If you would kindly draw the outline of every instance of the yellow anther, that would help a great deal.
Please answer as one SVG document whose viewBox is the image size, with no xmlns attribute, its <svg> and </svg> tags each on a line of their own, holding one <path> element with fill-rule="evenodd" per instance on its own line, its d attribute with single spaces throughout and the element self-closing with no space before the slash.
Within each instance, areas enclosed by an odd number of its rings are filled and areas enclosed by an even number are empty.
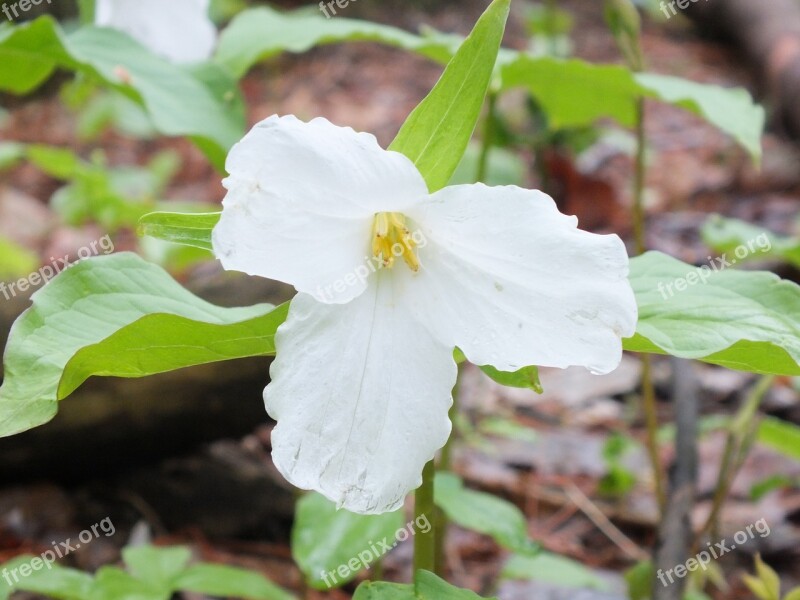
<svg viewBox="0 0 800 600">
<path fill-rule="evenodd" d="M 380 266 L 387 268 L 391 268 L 397 258 L 402 257 L 405 263 L 415 272 L 419 270 L 420 264 L 414 250 L 418 245 L 414 240 L 405 222 L 404 216 L 399 213 L 378 213 L 375 217 L 373 228 L 372 250 L 374 257 L 378 259 Z"/>
</svg>

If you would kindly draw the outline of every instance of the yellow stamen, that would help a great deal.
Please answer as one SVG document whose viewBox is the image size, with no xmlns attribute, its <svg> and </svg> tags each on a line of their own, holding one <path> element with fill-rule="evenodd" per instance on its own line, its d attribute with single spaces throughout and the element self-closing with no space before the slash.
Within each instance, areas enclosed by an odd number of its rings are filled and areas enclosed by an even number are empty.
<svg viewBox="0 0 800 600">
<path fill-rule="evenodd" d="M 406 264 L 415 272 L 419 271 L 420 263 L 414 250 L 418 245 L 414 240 L 405 222 L 405 217 L 399 213 L 378 213 L 375 217 L 373 228 L 372 251 L 374 256 L 379 259 L 381 266 L 385 268 L 391 268 L 394 264 L 396 258 L 401 256 Z"/>
</svg>

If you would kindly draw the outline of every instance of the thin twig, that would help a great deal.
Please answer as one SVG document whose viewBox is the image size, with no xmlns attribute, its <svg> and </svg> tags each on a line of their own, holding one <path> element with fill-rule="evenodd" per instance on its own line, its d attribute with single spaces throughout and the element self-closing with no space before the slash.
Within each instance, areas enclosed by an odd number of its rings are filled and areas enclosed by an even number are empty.
<svg viewBox="0 0 800 600">
<path fill-rule="evenodd" d="M 637 560 L 644 560 L 648 557 L 647 553 L 636 544 L 614 525 L 596 505 L 573 483 L 569 482 L 565 488 L 565 492 L 569 498 L 595 525 L 599 530 L 632 559 Z"/>
</svg>

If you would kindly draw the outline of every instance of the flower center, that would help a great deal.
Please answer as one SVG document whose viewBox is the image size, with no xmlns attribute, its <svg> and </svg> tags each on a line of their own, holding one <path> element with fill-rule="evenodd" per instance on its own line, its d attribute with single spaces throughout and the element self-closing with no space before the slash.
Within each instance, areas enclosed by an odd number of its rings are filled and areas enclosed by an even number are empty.
<svg viewBox="0 0 800 600">
<path fill-rule="evenodd" d="M 400 213 L 381 212 L 376 214 L 373 225 L 372 248 L 373 254 L 383 268 L 392 268 L 397 257 L 401 257 L 412 271 L 418 272 L 420 264 L 414 250 L 418 245 L 405 223 L 405 217 Z"/>
</svg>

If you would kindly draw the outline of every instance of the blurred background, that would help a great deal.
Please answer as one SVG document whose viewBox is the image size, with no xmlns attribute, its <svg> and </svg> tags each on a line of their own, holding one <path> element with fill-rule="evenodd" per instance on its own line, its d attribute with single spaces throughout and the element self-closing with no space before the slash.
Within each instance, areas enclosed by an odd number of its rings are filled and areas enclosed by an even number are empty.
<svg viewBox="0 0 800 600">
<path fill-rule="evenodd" d="M 269 360 L 251 360 L 194 368 L 140 380 L 92 379 L 62 405 L 58 417 L 46 426 L 0 441 L 0 564 L 23 552 L 36 553 L 110 516 L 117 532 L 68 557 L 71 564 L 87 571 L 118 560 L 122 545 L 144 541 L 190 545 L 199 558 L 255 569 L 288 589 L 303 589 L 289 547 L 296 492 L 276 472 L 269 457 L 271 426 L 260 397 L 268 376 Z M 510 499 L 525 512 L 531 537 L 549 550 L 583 563 L 588 584 L 578 593 L 572 571 L 532 579 L 509 572 L 494 591 L 504 600 L 579 598 L 583 600 L 628 598 L 622 573 L 644 557 L 654 543 L 658 521 L 639 408 L 641 366 L 638 357 L 626 356 L 617 372 L 598 378 L 578 369 L 541 371 L 543 394 L 501 387 L 470 366 L 463 375 L 454 469 L 472 486 Z M 190 290 L 215 303 L 229 306 L 288 300 L 291 291 L 274 284 L 224 272 L 208 253 L 136 237 L 137 218 L 151 210 L 190 205 L 213 211 L 224 195 L 220 175 L 190 141 L 160 137 L 137 104 L 71 73 L 59 72 L 31 96 L 0 95 L 0 281 L 11 281 L 108 235 L 117 251 L 132 250 L 163 266 Z M 800 190 L 800 1 L 707 0 L 668 18 L 664 3 L 641 3 L 644 22 L 642 45 L 650 71 L 707 83 L 748 88 L 770 112 L 760 170 L 730 138 L 688 112 L 658 102 L 648 103 L 646 132 L 649 154 L 647 184 L 648 246 L 697 265 L 707 264 L 738 219 L 780 241 L 782 250 L 757 256 L 750 264 L 798 282 Z M 631 194 L 635 140 L 631 131 L 610 121 L 583 128 L 555 129 L 523 92 L 504 94 L 498 101 L 493 150 L 482 176 L 487 183 L 542 188 L 589 231 L 617 233 L 632 245 Z M 376 135 L 384 147 L 441 74 L 441 66 L 405 51 L 371 43 L 346 43 L 278 56 L 256 66 L 242 82 L 250 124 L 278 112 L 308 119 L 318 116 Z M 751 598 L 738 576 L 759 552 L 789 583 L 800 584 L 800 447 L 782 452 L 756 442 L 737 475 L 720 519 L 724 536 L 765 518 L 771 530 L 720 560 L 726 586 L 716 592 L 718 598 Z M 598 1 L 561 0 L 542 3 L 514 0 L 505 46 L 596 63 L 623 63 Z M 696 522 L 708 516 L 726 441 L 725 424 L 739 406 L 756 376 L 696 363 L 681 373 L 692 383 L 702 413 Z M 481 0 L 353 0 L 341 16 L 383 23 L 414 32 L 429 28 L 466 35 L 487 4 Z M 506 553 L 488 538 L 453 526 L 445 549 L 453 582 L 483 592 L 504 568 Z M 675 375 L 667 358 L 653 363 L 665 464 L 672 458 Z M 763 400 L 762 411 L 791 424 L 800 424 L 798 381 L 778 378 Z M 0 341 L 4 342 L 13 321 L 29 304 L 30 291 L 0 300 Z M 410 576 L 411 545 L 401 544 L 385 561 L 386 576 L 397 581 Z M 25 18 L 48 12 L 70 28 L 78 12 L 69 0 L 36 6 Z M 215 0 L 213 16 L 221 25 L 253 2 Z M 468 152 L 454 182 L 473 182 L 479 158 L 477 145 Z M 353 585 L 341 590 L 308 593 L 307 598 L 349 598 Z M 269 6 L 318 12 L 317 5 L 284 1 Z M 44 145 L 21 157 L 16 144 Z"/>
</svg>

